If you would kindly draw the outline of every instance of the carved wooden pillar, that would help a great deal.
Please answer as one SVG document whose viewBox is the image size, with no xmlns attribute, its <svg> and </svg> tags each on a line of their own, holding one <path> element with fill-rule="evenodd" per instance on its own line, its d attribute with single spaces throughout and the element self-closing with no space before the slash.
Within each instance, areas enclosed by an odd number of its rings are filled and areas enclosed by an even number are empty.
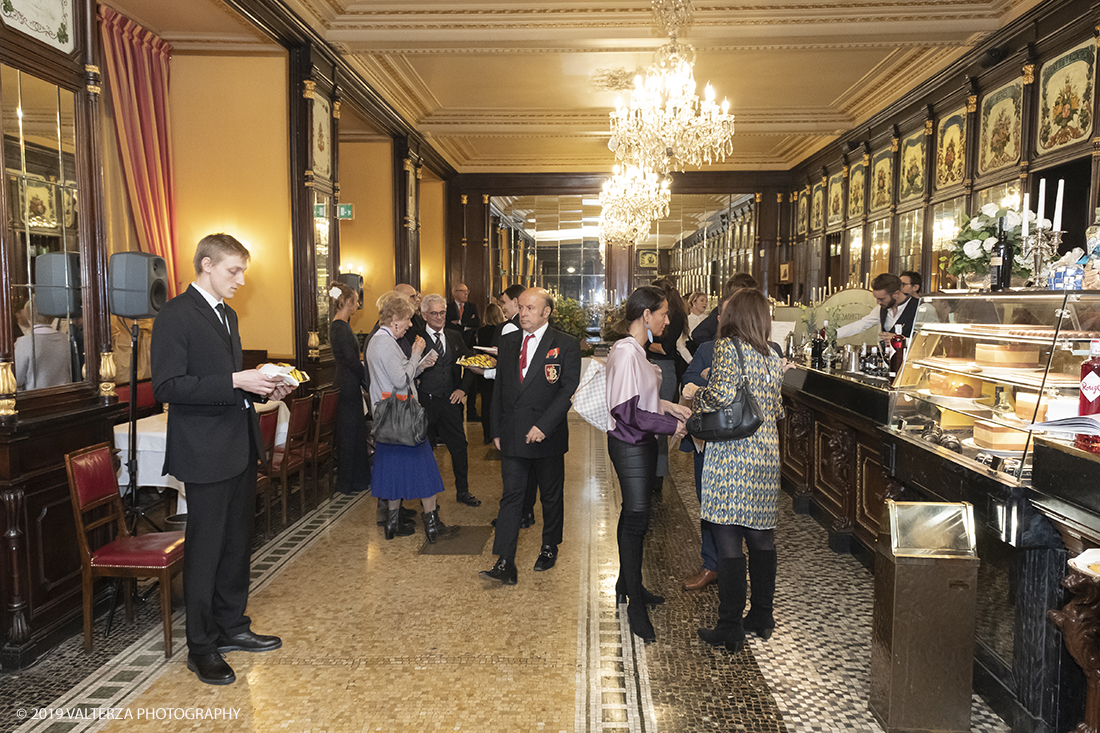
<svg viewBox="0 0 1100 733">
<path fill-rule="evenodd" d="M 1088 577 L 1078 571 L 1072 571 L 1062 580 L 1062 585 L 1074 594 L 1074 598 L 1061 610 L 1050 610 L 1047 615 L 1062 632 L 1067 649 L 1084 672 L 1086 679 L 1085 718 L 1076 728 L 1077 733 L 1097 733 L 1100 729 L 1100 579 Z"/>
<path fill-rule="evenodd" d="M 23 526 L 24 494 L 22 488 L 9 488 L 0 493 L 0 501 L 3 505 L 4 514 L 7 518 L 7 525 L 4 529 L 3 540 L 9 562 L 10 583 L 7 596 L 4 600 L 9 618 L 9 628 L 5 630 L 6 641 L 5 646 L 9 648 L 19 648 L 30 640 L 31 634 L 27 616 L 28 609 L 26 588 L 27 578 L 22 570 L 27 567 L 26 556 L 26 533 Z"/>
<path fill-rule="evenodd" d="M 813 414 L 809 409 L 798 407 L 791 411 L 789 418 L 790 422 L 790 444 L 788 450 L 800 459 L 805 468 L 801 483 L 796 484 L 793 499 L 795 511 L 801 513 L 808 513 L 812 494 L 814 462 L 812 448 Z"/>
</svg>

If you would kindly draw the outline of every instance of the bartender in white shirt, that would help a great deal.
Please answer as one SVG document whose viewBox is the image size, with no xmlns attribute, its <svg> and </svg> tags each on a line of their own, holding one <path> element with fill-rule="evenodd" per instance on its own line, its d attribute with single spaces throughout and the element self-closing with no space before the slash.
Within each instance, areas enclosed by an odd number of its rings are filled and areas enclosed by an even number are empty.
<svg viewBox="0 0 1100 733">
<path fill-rule="evenodd" d="M 902 290 L 902 281 L 896 276 L 889 273 L 882 273 L 872 280 L 872 292 L 878 305 L 860 320 L 837 328 L 837 339 L 845 338 L 856 335 L 876 326 L 880 329 L 879 340 L 889 340 L 893 334 L 895 326 L 899 324 L 903 327 L 902 333 L 906 338 L 910 338 L 917 309 L 918 298 L 911 297 Z"/>
</svg>

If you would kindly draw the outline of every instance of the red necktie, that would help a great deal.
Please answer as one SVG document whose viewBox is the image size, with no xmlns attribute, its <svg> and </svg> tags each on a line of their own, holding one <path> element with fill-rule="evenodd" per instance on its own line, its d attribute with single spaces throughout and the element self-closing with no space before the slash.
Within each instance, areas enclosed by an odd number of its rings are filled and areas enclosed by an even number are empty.
<svg viewBox="0 0 1100 733">
<path fill-rule="evenodd" d="M 524 377 L 524 373 L 527 367 L 527 350 L 529 341 L 533 338 L 534 334 L 527 334 L 524 340 L 521 351 L 520 360 L 520 380 L 522 384 Z"/>
</svg>

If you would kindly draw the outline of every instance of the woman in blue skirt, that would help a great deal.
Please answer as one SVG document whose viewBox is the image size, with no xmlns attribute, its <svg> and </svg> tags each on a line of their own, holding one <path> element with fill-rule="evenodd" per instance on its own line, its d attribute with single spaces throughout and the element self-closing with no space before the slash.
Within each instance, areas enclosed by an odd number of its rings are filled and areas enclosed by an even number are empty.
<svg viewBox="0 0 1100 733">
<path fill-rule="evenodd" d="M 431 448 L 426 440 L 414 446 L 376 442 L 372 480 L 372 490 L 375 496 L 388 501 L 387 521 L 384 526 L 386 540 L 412 533 L 411 529 L 403 528 L 400 521 L 401 500 L 422 499 L 425 534 L 429 543 L 457 532 L 458 527 L 448 527 L 440 520 L 435 496 L 444 490 L 442 479 Z M 412 345 L 411 356 L 407 357 L 398 342 L 409 328 L 414 311 L 411 301 L 400 293 L 392 292 L 379 299 L 379 328 L 369 341 L 366 351 L 366 360 L 370 375 L 370 398 L 377 416 L 377 403 L 392 394 L 406 394 L 408 399 L 416 399 L 415 377 L 434 362 L 438 354 L 432 349 L 424 356 L 425 343 L 419 336 Z"/>
</svg>

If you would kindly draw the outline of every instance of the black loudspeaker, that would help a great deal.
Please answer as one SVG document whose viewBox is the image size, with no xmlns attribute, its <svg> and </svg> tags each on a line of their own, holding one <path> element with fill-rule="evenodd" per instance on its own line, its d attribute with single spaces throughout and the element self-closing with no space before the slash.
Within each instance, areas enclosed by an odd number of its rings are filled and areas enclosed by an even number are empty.
<svg viewBox="0 0 1100 733">
<path fill-rule="evenodd" d="M 363 276 L 353 273 L 340 273 L 337 277 L 338 281 L 352 288 L 359 295 L 359 309 L 363 308 Z"/>
<path fill-rule="evenodd" d="M 167 270 L 165 260 L 157 255 L 138 252 L 124 252 L 112 255 L 109 262 L 108 284 L 109 306 L 110 312 L 117 316 L 136 319 L 154 318 L 167 301 Z"/>
<path fill-rule="evenodd" d="M 70 252 L 57 252 L 38 255 L 35 259 L 35 295 L 37 312 L 46 316 L 75 318 L 81 316 L 81 288 L 79 254 Z"/>
</svg>

